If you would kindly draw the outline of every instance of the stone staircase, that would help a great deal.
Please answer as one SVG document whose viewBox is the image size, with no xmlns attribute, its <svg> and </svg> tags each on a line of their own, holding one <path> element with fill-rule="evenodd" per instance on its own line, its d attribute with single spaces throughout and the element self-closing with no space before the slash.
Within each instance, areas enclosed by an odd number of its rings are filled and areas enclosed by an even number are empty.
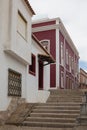
<svg viewBox="0 0 87 130">
<path fill-rule="evenodd" d="M 57 90 L 50 90 L 50 96 L 47 101 L 48 102 L 54 103 L 55 101 L 56 103 L 60 102 L 58 103 L 63 102 L 67 102 L 71 103 L 69 102 L 81 103 L 82 101 L 83 92 L 79 89 L 75 90 L 77 89 L 71 90 L 73 89 L 61 89 Z"/>
<path fill-rule="evenodd" d="M 53 130 L 57 130 L 55 129 L 61 130 L 59 129 L 63 130 L 67 129 L 71 130 L 76 124 L 76 118 L 79 116 L 80 112 L 80 106 L 82 103 L 82 98 L 83 94 L 81 90 L 50 90 L 50 95 L 46 103 L 40 103 L 34 106 L 31 112 L 21 124 L 23 126 L 31 127 L 32 129 L 33 130 L 37 128 L 39 130 L 43 129 L 44 130 L 52 129 Z"/>
</svg>

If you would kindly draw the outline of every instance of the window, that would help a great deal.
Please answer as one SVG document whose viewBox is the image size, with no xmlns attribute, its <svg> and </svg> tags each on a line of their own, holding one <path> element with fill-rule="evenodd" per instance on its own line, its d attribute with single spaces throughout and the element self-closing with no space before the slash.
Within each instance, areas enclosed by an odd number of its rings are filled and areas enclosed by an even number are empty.
<svg viewBox="0 0 87 130">
<path fill-rule="evenodd" d="M 71 55 L 69 55 L 69 69 L 71 73 L 71 66 L 72 62 Z"/>
<path fill-rule="evenodd" d="M 18 10 L 18 16 L 17 27 L 17 31 L 25 40 L 27 37 L 27 22 L 26 21 L 20 12 Z"/>
<path fill-rule="evenodd" d="M 64 45 L 61 41 L 61 65 L 64 65 Z"/>
<path fill-rule="evenodd" d="M 15 96 L 20 97 L 21 95 L 21 85 L 22 87 L 21 82 L 22 77 L 21 74 L 13 70 L 9 69 L 8 72 L 8 96 Z"/>
<path fill-rule="evenodd" d="M 68 49 L 66 49 L 66 63 L 68 66 L 69 62 L 68 51 Z"/>
<path fill-rule="evenodd" d="M 40 41 L 43 47 L 49 52 L 50 52 L 50 41 L 48 40 L 43 40 L 41 41 Z"/>
<path fill-rule="evenodd" d="M 35 55 L 32 54 L 32 63 L 33 64 L 29 65 L 29 73 L 33 75 L 37 74 L 36 73 L 36 59 Z"/>
<path fill-rule="evenodd" d="M 74 70 L 74 58 L 72 56 L 72 70 Z M 76 64 L 76 63 L 75 62 L 75 64 Z M 76 70 L 75 69 L 75 71 L 76 71 Z"/>
</svg>

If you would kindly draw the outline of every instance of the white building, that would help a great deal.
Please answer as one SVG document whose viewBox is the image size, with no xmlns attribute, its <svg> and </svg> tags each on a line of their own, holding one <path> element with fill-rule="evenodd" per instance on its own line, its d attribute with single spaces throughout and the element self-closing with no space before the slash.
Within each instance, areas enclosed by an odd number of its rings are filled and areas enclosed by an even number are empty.
<svg viewBox="0 0 87 130">
<path fill-rule="evenodd" d="M 49 94 L 48 89 L 50 88 L 49 84 L 50 80 L 49 78 L 50 73 L 49 64 L 48 66 L 44 66 L 42 65 L 48 63 L 52 63 L 55 61 L 54 60 L 50 54 L 45 50 L 34 36 L 31 37 L 31 17 L 35 14 L 28 1 L 29 0 L 0 0 L 0 62 L 0 90 L 0 110 L 6 110 L 10 102 L 13 97 L 19 97 L 24 98 L 28 102 L 44 102 L 47 98 Z M 43 84 L 44 86 L 44 90 L 42 91 L 39 89 L 43 89 Z M 39 68 L 44 68 L 42 72 L 42 69 Z M 39 98 L 40 94 L 42 96 Z M 42 60 L 43 61 L 45 62 L 43 64 Z"/>
<path fill-rule="evenodd" d="M 27 78 L 27 98 L 28 102 L 45 102 L 47 99 L 49 95 L 49 91 L 46 91 L 50 89 L 50 67 L 51 66 L 47 65 L 54 62 L 54 60 L 50 54 L 49 56 L 49 54 L 43 47 L 36 38 L 35 36 L 32 36 L 32 43 L 31 47 L 32 55 L 32 61 L 33 67 L 29 66 L 31 67 L 27 69 L 29 70 L 26 72 L 29 72 Z M 33 72 L 32 73 L 32 68 L 33 68 Z"/>
</svg>

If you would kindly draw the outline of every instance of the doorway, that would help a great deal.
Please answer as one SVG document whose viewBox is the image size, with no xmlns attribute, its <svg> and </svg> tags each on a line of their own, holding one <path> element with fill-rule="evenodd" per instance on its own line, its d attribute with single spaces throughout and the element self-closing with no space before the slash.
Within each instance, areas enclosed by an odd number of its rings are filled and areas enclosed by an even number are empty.
<svg viewBox="0 0 87 130">
<path fill-rule="evenodd" d="M 39 67 L 38 79 L 39 81 L 38 80 L 39 85 L 38 88 L 39 90 L 43 90 L 43 62 L 41 61 L 39 61 L 39 65 L 38 69 Z"/>
</svg>

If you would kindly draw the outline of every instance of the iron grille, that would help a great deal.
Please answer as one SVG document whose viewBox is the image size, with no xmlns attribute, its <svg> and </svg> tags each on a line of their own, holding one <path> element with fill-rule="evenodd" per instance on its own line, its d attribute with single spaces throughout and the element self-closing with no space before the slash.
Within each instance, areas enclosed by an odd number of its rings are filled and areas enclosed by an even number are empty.
<svg viewBox="0 0 87 130">
<path fill-rule="evenodd" d="M 21 78 L 22 78 L 21 74 L 13 70 L 9 69 L 8 70 L 8 96 L 21 96 L 21 86 L 22 88 L 21 82 Z"/>
</svg>

